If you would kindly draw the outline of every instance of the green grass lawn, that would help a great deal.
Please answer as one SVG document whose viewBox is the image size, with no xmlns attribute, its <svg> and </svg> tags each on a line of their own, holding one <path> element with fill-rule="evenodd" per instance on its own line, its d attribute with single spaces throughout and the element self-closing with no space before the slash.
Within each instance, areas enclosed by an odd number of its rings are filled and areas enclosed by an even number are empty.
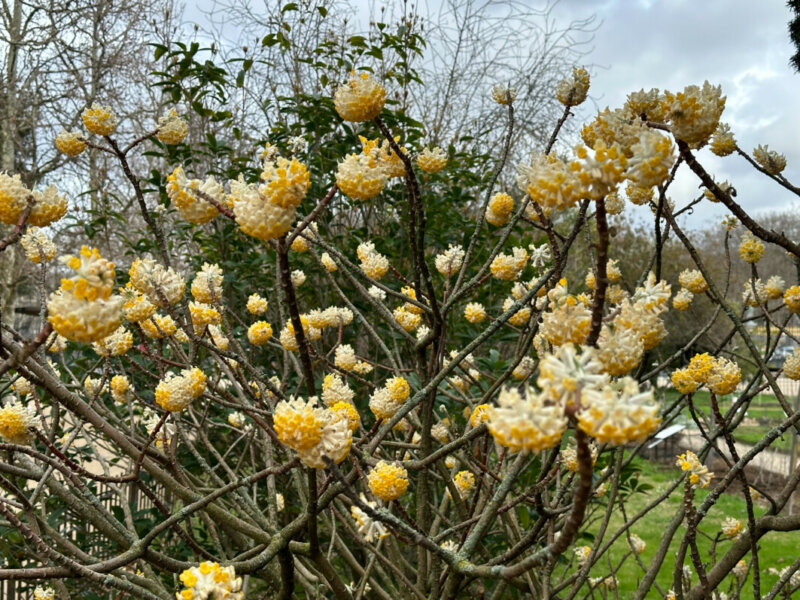
<svg viewBox="0 0 800 600">
<path fill-rule="evenodd" d="M 797 558 L 800 545 L 797 532 L 785 533 L 771 533 L 761 539 L 759 552 L 762 594 L 765 596 L 778 577 L 767 572 L 771 566 L 779 570 Z M 661 504 L 636 523 L 631 530 L 648 544 L 640 559 L 647 568 L 655 554 L 667 525 L 681 504 L 683 488 L 682 484 Z M 725 517 L 730 516 L 739 519 L 746 528 L 747 515 L 744 497 L 724 494 L 699 525 L 698 544 L 704 562 L 710 563 L 711 540 L 720 532 L 720 526 Z M 625 509 L 629 518 L 651 502 L 679 477 L 678 469 L 640 459 L 636 460 L 641 469 L 640 483 L 650 484 L 653 488 L 646 492 L 633 494 L 626 499 Z M 644 572 L 630 555 L 617 573 L 619 598 L 631 598 Z M 674 537 L 664 562 L 656 580 L 665 593 L 672 585 L 672 575 L 675 558 L 684 530 L 682 525 Z M 611 564 L 616 568 L 622 558 L 629 550 L 626 536 L 621 536 L 610 549 Z M 610 574 L 607 558 L 603 557 L 591 570 L 590 577 L 601 577 Z M 617 505 L 612 514 L 606 537 L 624 522 Z M 740 598 L 752 598 L 752 579 L 749 573 Z M 605 507 L 599 507 L 592 516 L 598 518 L 590 527 L 591 532 L 597 532 Z M 716 547 L 717 558 L 722 556 L 731 545 L 731 541 L 719 541 Z M 697 490 L 694 505 L 698 507 L 708 494 L 706 490 Z M 734 576 L 729 575 L 717 590 L 726 591 Z M 662 598 L 655 587 L 648 593 L 647 598 Z M 765 505 L 757 505 L 756 516 L 765 513 Z M 575 545 L 591 544 L 590 540 L 579 541 Z M 688 553 L 684 564 L 692 566 Z M 693 577 L 693 583 L 698 583 L 696 571 Z M 749 555 L 745 558 L 750 563 L 751 559 Z"/>
</svg>

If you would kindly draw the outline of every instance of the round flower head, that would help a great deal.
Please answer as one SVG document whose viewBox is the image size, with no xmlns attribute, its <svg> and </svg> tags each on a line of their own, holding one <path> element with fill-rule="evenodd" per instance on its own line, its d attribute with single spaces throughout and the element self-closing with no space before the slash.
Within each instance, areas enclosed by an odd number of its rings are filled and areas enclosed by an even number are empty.
<svg viewBox="0 0 800 600">
<path fill-rule="evenodd" d="M 442 170 L 446 166 L 447 160 L 447 155 L 445 151 L 439 147 L 435 147 L 432 149 L 426 147 L 423 151 L 417 158 L 417 166 L 423 171 L 429 173 L 435 173 Z"/>
<path fill-rule="evenodd" d="M 9 225 L 16 225 L 22 213 L 27 206 L 32 195 L 29 191 L 22 183 L 19 175 L 10 176 L 4 173 L 0 173 L 0 222 Z"/>
<path fill-rule="evenodd" d="M 786 306 L 791 313 L 800 313 L 800 286 L 795 285 L 786 290 L 783 296 L 784 302 Z"/>
<path fill-rule="evenodd" d="M 736 142 L 728 124 L 722 123 L 720 121 L 714 133 L 709 147 L 710 147 L 711 152 L 718 156 L 723 157 L 732 154 L 736 149 Z"/>
<path fill-rule="evenodd" d="M 337 464 L 342 462 L 348 456 L 352 442 L 352 433 L 349 420 L 329 409 L 323 412 L 324 424 L 319 442 L 310 448 L 297 450 L 299 458 L 305 466 L 316 469 L 323 469 L 328 466 L 326 460 L 330 460 Z"/>
<path fill-rule="evenodd" d="M 360 416 L 353 403 L 341 401 L 336 403 L 329 407 L 333 418 L 338 419 L 344 419 L 347 423 L 349 429 L 353 432 L 357 431 L 360 424 Z"/>
<path fill-rule="evenodd" d="M 577 67 L 573 67 L 572 76 L 559 82 L 556 91 L 556 96 L 559 102 L 567 106 L 576 106 L 584 102 L 587 96 L 590 83 L 589 73 L 585 69 Z"/>
<path fill-rule="evenodd" d="M 630 377 L 624 377 L 613 386 L 606 386 L 601 390 L 586 390 L 583 395 L 582 403 L 584 408 L 577 414 L 579 426 L 583 431 L 600 442 L 616 445 L 645 440 L 657 427 L 661 420 L 658 414 L 659 405 L 653 400 L 653 391 L 641 392 L 638 383 Z"/>
<path fill-rule="evenodd" d="M 135 390 L 126 376 L 116 375 L 111 378 L 110 385 L 111 393 L 114 400 L 119 404 L 124 404 L 132 397 Z"/>
<path fill-rule="evenodd" d="M 321 255 L 320 260 L 325 268 L 329 272 L 334 272 L 338 270 L 338 266 L 332 257 L 326 252 Z"/>
<path fill-rule="evenodd" d="M 489 417 L 489 412 L 490 404 L 480 404 L 474 408 L 469 418 L 470 423 L 473 427 L 477 427 L 481 424 L 487 421 Z"/>
<path fill-rule="evenodd" d="M 206 388 L 206 375 L 196 367 L 185 369 L 178 375 L 173 372 L 168 373 L 166 377 L 160 381 L 155 390 L 155 401 L 164 409 L 173 413 L 184 409 L 194 400 L 202 395 Z"/>
<path fill-rule="evenodd" d="M 363 152 L 359 154 L 349 154 L 339 164 L 337 169 L 336 180 L 337 185 L 344 195 L 356 200 L 367 200 L 379 194 L 385 186 L 387 181 L 386 173 L 377 157 Z"/>
<path fill-rule="evenodd" d="M 721 357 L 716 358 L 706 381 L 708 389 L 713 393 L 719 395 L 723 395 L 732 393 L 741 381 L 741 371 L 736 363 Z"/>
<path fill-rule="evenodd" d="M 94 343 L 93 348 L 99 356 L 120 356 L 126 353 L 133 345 L 133 335 L 123 327 L 119 327 L 110 335 Z"/>
<path fill-rule="evenodd" d="M 591 554 L 591 546 L 580 546 L 573 549 L 576 559 L 579 566 L 583 566 L 589 558 Z"/>
<path fill-rule="evenodd" d="M 751 235 L 745 234 L 742 238 L 739 248 L 739 255 L 745 262 L 755 264 L 763 257 L 764 251 L 764 244 L 758 239 Z"/>
<path fill-rule="evenodd" d="M 27 259 L 36 264 L 49 261 L 53 259 L 57 253 L 57 248 L 53 242 L 37 227 L 28 227 L 26 233 L 21 237 L 20 242 L 26 254 Z"/>
<path fill-rule="evenodd" d="M 367 276 L 377 281 L 381 279 L 389 270 L 389 263 L 387 258 L 383 255 L 376 251 L 372 242 L 366 242 L 359 245 L 357 249 L 357 254 L 361 262 L 361 267 Z"/>
<path fill-rule="evenodd" d="M 354 504 L 351 507 L 351 515 L 356 522 L 359 533 L 363 536 L 365 541 L 370 542 L 382 539 L 390 535 L 383 524 L 379 521 L 373 520 L 369 515 Z M 361 494 L 361 501 L 373 509 L 377 507 L 377 502 L 367 502 L 363 494 Z"/>
<path fill-rule="evenodd" d="M 352 403 L 355 393 L 344 381 L 339 375 L 330 373 L 326 375 L 323 380 L 322 389 L 322 401 L 326 406 L 331 407 L 341 402 Z"/>
<path fill-rule="evenodd" d="M 457 473 L 453 479 L 453 482 L 462 499 L 467 498 L 475 487 L 475 477 L 472 472 L 465 470 Z"/>
<path fill-rule="evenodd" d="M 55 591 L 51 588 L 42 588 L 41 586 L 37 586 L 34 591 L 34 600 L 56 600 Z"/>
<path fill-rule="evenodd" d="M 714 472 L 709 472 L 707 467 L 701 463 L 696 455 L 692 451 L 687 451 L 677 458 L 676 465 L 680 467 L 682 471 L 687 471 L 690 483 L 693 488 L 707 488 L 714 476 Z"/>
<path fill-rule="evenodd" d="M 474 324 L 479 323 L 486 319 L 487 315 L 486 311 L 483 305 L 476 302 L 466 304 L 464 315 L 467 321 Z"/>
<path fill-rule="evenodd" d="M 90 249 L 85 246 L 81 248 L 80 257 L 72 256 L 62 257 L 62 261 L 77 272 L 74 277 L 61 280 L 61 288 L 51 295 L 47 304 L 49 314 L 48 319 L 56 332 L 71 340 L 86 343 L 96 341 L 110 335 L 121 324 L 123 299 L 119 296 L 111 296 L 114 280 L 114 264 L 102 258 L 96 249 Z"/>
<path fill-rule="evenodd" d="M 171 336 L 177 332 L 177 325 L 170 315 L 153 314 L 153 316 L 144 320 L 139 322 L 143 332 L 148 338 L 155 339 L 160 339 Z"/>
<path fill-rule="evenodd" d="M 639 335 L 633 330 L 624 328 L 616 329 L 612 332 L 604 325 L 598 343 L 598 358 L 603 365 L 604 371 L 612 376 L 619 376 L 628 373 L 640 363 L 644 352 L 644 345 Z"/>
<path fill-rule="evenodd" d="M 260 346 L 266 344 L 273 334 L 272 328 L 270 324 L 264 321 L 257 321 L 250 326 L 247 333 L 248 339 L 252 344 Z"/>
<path fill-rule="evenodd" d="M 344 344 L 337 347 L 334 356 L 334 364 L 341 369 L 348 371 L 353 371 L 356 367 L 357 362 L 358 362 L 353 349 L 350 345 Z"/>
<path fill-rule="evenodd" d="M 625 205 L 625 199 L 618 192 L 613 192 L 606 196 L 605 203 L 606 212 L 611 215 L 621 214 L 623 212 Z"/>
<path fill-rule="evenodd" d="M 192 567 L 182 572 L 179 578 L 186 588 L 180 592 L 176 593 L 177 600 L 244 600 L 245 596 L 242 591 L 242 579 L 236 577 L 234 566 L 221 567 L 216 563 L 203 562 L 197 567 Z"/>
<path fill-rule="evenodd" d="M 485 216 L 487 221 L 494 226 L 501 226 L 506 224 L 509 220 L 514 207 L 514 202 L 512 197 L 506 193 L 498 192 L 492 196 L 487 207 Z"/>
<path fill-rule="evenodd" d="M 236 411 L 229 413 L 227 420 L 230 425 L 237 428 L 241 428 L 245 423 L 246 419 L 243 413 Z"/>
<path fill-rule="evenodd" d="M 129 270 L 130 282 L 136 289 L 146 295 L 149 301 L 156 306 L 164 308 L 178 302 L 183 296 L 185 289 L 185 280 L 171 268 L 165 268 L 151 259 L 136 259 L 132 264 Z"/>
<path fill-rule="evenodd" d="M 509 448 L 512 452 L 527 451 L 538 451 L 553 447 L 559 443 L 567 425 L 567 421 L 562 404 L 546 405 L 542 397 L 528 388 L 528 399 L 524 401 L 518 390 L 513 388 L 502 390 L 498 397 L 498 406 L 489 407 L 487 425 L 490 433 L 499 445 Z"/>
<path fill-rule="evenodd" d="M 188 132 L 188 124 L 183 119 L 179 117 L 173 108 L 167 114 L 159 118 L 156 136 L 163 144 L 172 145 L 178 144 L 184 140 Z"/>
<path fill-rule="evenodd" d="M 296 216 L 296 210 L 292 207 L 286 208 L 264 201 L 255 184 L 246 184 L 240 177 L 240 181 L 230 180 L 230 187 L 231 193 L 230 198 L 237 223 L 244 233 L 261 240 L 268 240 L 278 238 L 290 230 Z"/>
<path fill-rule="evenodd" d="M 717 128 L 721 114 L 725 106 L 726 97 L 721 95 L 721 86 L 711 86 L 707 80 L 701 88 L 695 85 L 687 86 L 682 92 L 674 93 L 665 91 L 662 103 L 663 108 L 674 136 L 687 144 L 692 148 L 698 148 L 705 144 Z"/>
<path fill-rule="evenodd" d="M 639 141 L 631 147 L 633 155 L 628 161 L 628 166 L 624 176 L 638 186 L 644 188 L 660 185 L 665 181 L 675 160 L 672 142 L 669 138 L 653 130 L 643 129 L 639 136 Z"/>
<path fill-rule="evenodd" d="M 443 275 L 447 277 L 452 276 L 458 273 L 462 265 L 465 254 L 463 247 L 457 246 L 451 244 L 447 250 L 435 256 L 435 265 L 437 270 Z"/>
<path fill-rule="evenodd" d="M 296 451 L 306 451 L 311 449 L 319 443 L 322 438 L 324 428 L 327 424 L 327 416 L 324 410 L 316 406 L 316 397 L 312 397 L 306 402 L 301 398 L 278 402 L 273 415 L 273 426 L 280 441 Z"/>
<path fill-rule="evenodd" d="M 258 187 L 258 192 L 262 199 L 272 205 L 285 209 L 296 208 L 305 197 L 310 185 L 310 175 L 305 164 L 295 158 L 289 159 L 279 156 L 275 162 L 265 161 L 261 176 L 262 184 Z"/>
<path fill-rule="evenodd" d="M 511 105 L 517 96 L 517 92 L 516 88 L 511 88 L 503 84 L 496 84 L 492 89 L 491 93 L 492 95 L 492 99 L 497 103 L 501 105 Z"/>
<path fill-rule="evenodd" d="M 689 290 L 682 288 L 678 292 L 673 299 L 673 308 L 680 311 L 685 311 L 689 309 L 691 303 L 694 296 Z"/>
<path fill-rule="evenodd" d="M 6 400 L 6 404 L 0 408 L 0 438 L 14 444 L 26 445 L 30 443 L 33 437 L 28 428 L 38 427 L 40 423 L 33 406 L 25 407 L 14 399 L 10 401 Z"/>
<path fill-rule="evenodd" d="M 672 373 L 671 382 L 677 391 L 682 394 L 690 394 L 696 391 L 698 387 L 698 384 L 694 377 L 692 372 L 687 368 L 678 369 Z"/>
<path fill-rule="evenodd" d="M 58 150 L 64 154 L 71 157 L 78 156 L 87 149 L 87 142 L 80 133 L 76 131 L 68 132 L 64 129 L 55 137 L 55 145 Z"/>
<path fill-rule="evenodd" d="M 66 214 L 68 206 L 67 201 L 64 195 L 59 194 L 55 186 L 51 185 L 41 191 L 35 189 L 32 193 L 34 203 L 28 218 L 28 224 L 36 226 L 46 226 L 60 219 Z"/>
<path fill-rule="evenodd" d="M 726 517 L 721 526 L 721 531 L 726 538 L 733 539 L 738 539 L 743 531 L 742 523 L 737 519 L 730 517 Z"/>
<path fill-rule="evenodd" d="M 785 156 L 774 151 L 770 151 L 767 145 L 760 145 L 753 150 L 753 156 L 756 162 L 770 175 L 777 175 L 786 168 L 786 160 Z"/>
<path fill-rule="evenodd" d="M 780 276 L 776 275 L 768 279 L 765 285 L 765 291 L 767 299 L 778 299 L 782 297 L 785 289 L 785 281 Z"/>
<path fill-rule="evenodd" d="M 744 289 L 742 295 L 742 299 L 745 304 L 752 307 L 757 307 L 766 303 L 767 297 L 765 286 L 761 280 L 762 279 L 749 279 L 744 284 Z"/>
<path fill-rule="evenodd" d="M 369 400 L 369 407 L 371 411 L 378 420 L 390 419 L 399 409 L 402 405 L 404 401 L 395 401 L 392 397 L 390 391 L 384 387 L 374 391 Z"/>
<path fill-rule="evenodd" d="M 89 132 L 97 135 L 106 136 L 114 132 L 116 128 L 116 117 L 108 106 L 104 107 L 94 103 L 91 108 L 86 108 L 82 114 L 82 120 L 84 125 Z"/>
<path fill-rule="evenodd" d="M 249 296 L 246 307 L 248 311 L 252 314 L 257 315 L 261 315 L 265 313 L 268 307 L 268 301 L 255 293 Z"/>
<path fill-rule="evenodd" d="M 532 201 L 540 205 L 545 215 L 554 210 L 562 210 L 575 206 L 584 193 L 584 188 L 576 173 L 570 166 L 553 154 L 547 155 L 539 153 L 532 153 L 529 163 L 522 163 L 518 165 L 517 185 L 521 191 L 528 194 Z"/>
<path fill-rule="evenodd" d="M 792 352 L 792 354 L 785 359 L 783 367 L 783 372 L 786 377 L 793 380 L 800 380 L 800 351 L 796 347 Z"/>
<path fill-rule="evenodd" d="M 367 73 L 357 75 L 353 72 L 347 83 L 337 89 L 334 98 L 334 106 L 341 119 L 352 122 L 361 122 L 371 120 L 378 116 L 383 108 L 386 97 L 385 89 Z"/>
<path fill-rule="evenodd" d="M 512 250 L 512 255 L 507 255 L 503 253 L 497 255 L 491 263 L 490 268 L 492 275 L 498 279 L 506 281 L 515 281 L 520 275 L 528 260 L 529 256 L 526 250 L 515 246 Z"/>
<path fill-rule="evenodd" d="M 217 182 L 213 176 L 209 176 L 203 181 L 199 179 L 187 179 L 182 166 L 177 166 L 167 178 L 166 191 L 169 198 L 184 220 L 197 224 L 207 223 L 216 217 L 219 213 L 218 209 L 210 202 L 201 197 L 197 191 L 216 200 L 218 204 L 224 204 L 224 190 L 222 185 Z"/>
<path fill-rule="evenodd" d="M 708 285 L 700 271 L 696 270 L 688 270 L 688 269 L 681 272 L 679 276 L 679 281 L 682 287 L 687 289 L 694 294 L 704 294 L 708 289 Z"/>
<path fill-rule="evenodd" d="M 748 568 L 746 560 L 740 560 L 733 569 L 732 572 L 738 579 L 744 578 L 747 574 Z"/>
<path fill-rule="evenodd" d="M 401 466 L 390 463 L 381 460 L 368 474 L 368 482 L 371 492 L 377 497 L 385 501 L 390 501 L 395 500 L 405 493 L 409 484 L 407 471 Z"/>
</svg>

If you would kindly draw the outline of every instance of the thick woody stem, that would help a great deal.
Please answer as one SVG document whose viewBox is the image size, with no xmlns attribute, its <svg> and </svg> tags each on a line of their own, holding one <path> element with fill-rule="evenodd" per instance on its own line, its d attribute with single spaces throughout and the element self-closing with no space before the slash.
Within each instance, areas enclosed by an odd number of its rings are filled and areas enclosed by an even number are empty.
<svg viewBox="0 0 800 600">
<path fill-rule="evenodd" d="M 607 269 L 609 233 L 604 199 L 599 199 L 597 203 L 595 216 L 598 235 L 596 272 L 595 277 L 595 292 L 593 298 L 591 314 L 591 327 L 586 342 L 587 346 L 596 346 L 602 326 L 602 313 L 605 300 L 606 290 L 608 286 Z"/>
</svg>

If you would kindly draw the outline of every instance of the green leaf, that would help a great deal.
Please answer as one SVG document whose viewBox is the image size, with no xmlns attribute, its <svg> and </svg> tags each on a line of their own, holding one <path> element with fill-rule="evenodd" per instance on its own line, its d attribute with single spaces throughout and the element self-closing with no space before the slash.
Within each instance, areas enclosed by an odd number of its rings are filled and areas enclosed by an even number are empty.
<svg viewBox="0 0 800 600">
<path fill-rule="evenodd" d="M 240 69 L 237 75 L 236 80 L 236 87 L 241 89 L 244 85 L 244 81 L 246 73 L 245 69 Z"/>
<path fill-rule="evenodd" d="M 323 18 L 327 16 L 328 12 L 327 8 L 323 6 L 319 6 L 318 5 L 317 10 L 319 13 Z"/>
<path fill-rule="evenodd" d="M 283 13 L 291 11 L 297 11 L 299 6 L 295 3 L 289 3 L 282 8 L 281 11 Z"/>
<path fill-rule="evenodd" d="M 155 45 L 154 56 L 154 60 L 158 60 L 160 58 L 166 53 L 168 49 L 166 46 L 158 44 L 159 45 Z"/>
</svg>

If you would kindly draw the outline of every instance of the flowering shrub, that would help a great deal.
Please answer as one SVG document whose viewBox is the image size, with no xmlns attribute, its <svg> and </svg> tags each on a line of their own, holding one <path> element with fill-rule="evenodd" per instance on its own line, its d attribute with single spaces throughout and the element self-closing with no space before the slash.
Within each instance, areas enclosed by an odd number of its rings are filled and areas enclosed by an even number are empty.
<svg viewBox="0 0 800 600">
<path fill-rule="evenodd" d="M 315 137 L 315 121 L 299 118 L 293 138 L 279 131 L 250 157 L 213 173 L 194 172 L 188 124 L 172 106 L 148 134 L 129 140 L 119 133 L 113 108 L 94 105 L 81 114 L 86 133 L 62 132 L 53 142 L 69 158 L 93 148 L 116 156 L 136 195 L 152 253 L 110 257 L 85 245 L 76 256 L 60 254 L 44 229 L 67 213 L 67 199 L 53 187 L 29 191 L 14 174 L 0 174 L 0 219 L 17 227 L 1 248 L 20 242 L 31 262 L 64 278 L 44 303 L 39 332 L 29 339 L 12 329 L 2 335 L 0 434 L 3 526 L 20 534 L 10 542 L 26 560 L 0 569 L 0 579 L 86 579 L 88 585 L 137 597 L 178 599 L 311 596 L 453 598 L 490 593 L 494 597 L 559 597 L 563 590 L 609 593 L 621 584 L 615 574 L 626 561 L 637 563 L 640 599 L 663 572 L 671 541 L 682 536 L 668 597 L 702 598 L 732 580 L 739 594 L 750 569 L 754 596 L 761 594 L 758 540 L 774 531 L 800 530 L 800 518 L 784 511 L 800 476 L 796 469 L 765 510 L 757 506 L 745 466 L 799 420 L 766 363 L 800 309 L 800 288 L 758 268 L 766 249 L 777 248 L 797 263 L 798 243 L 760 225 L 706 171 L 693 152 L 707 144 L 719 157 L 741 152 L 722 116 L 726 101 L 719 86 L 693 84 L 680 91 L 633 92 L 623 107 L 602 111 L 582 129 L 582 142 L 567 154 L 553 152 L 562 125 L 589 93 L 589 73 L 578 67 L 551 92 L 565 108 L 547 147 L 517 165 L 516 186 L 509 185 L 508 147 L 498 149 L 491 177 L 476 177 L 477 204 L 447 207 L 462 220 L 429 231 L 434 197 L 447 199 L 462 180 L 447 173 L 477 164 L 431 142 L 391 101 L 390 81 L 357 67 L 330 96 L 320 100 L 329 130 L 339 126 L 350 146 L 318 169 L 328 137 Z M 724 204 L 745 228 L 738 255 L 753 274 L 742 299 L 774 332 L 763 351 L 675 217 L 683 211 L 666 196 L 676 168 L 691 169 L 715 200 Z M 681 501 L 657 548 L 649 548 L 630 513 L 610 529 L 611 515 L 633 494 L 632 460 L 656 433 L 677 421 L 688 406 L 705 439 L 676 458 L 675 483 L 656 503 L 674 494 Z M 695 264 L 668 275 L 658 246 L 646 270 L 634 273 L 619 261 L 608 217 L 626 211 L 624 198 L 654 210 L 657 236 L 677 236 Z M 673 313 L 695 311 L 697 295 L 719 308 L 745 350 L 723 342 L 708 352 L 662 351 Z M 783 410 L 781 424 L 743 456 L 731 436 L 758 387 L 770 387 Z M 114 553 L 103 561 L 71 542 L 45 512 L 58 503 L 79 515 Z M 748 513 L 724 520 L 714 555 L 701 556 L 696 534 L 724 491 L 745 498 Z M 168 222 L 201 236 L 219 227 L 257 268 L 207 243 L 195 256 L 170 242 Z M 127 158 L 152 146 L 164 149 L 168 163 L 149 191 Z M 133 489 L 153 499 L 153 514 L 143 515 L 125 500 L 116 512 L 97 499 L 100 482 L 121 497 Z M 751 159 L 766 176 L 786 186 L 784 157 L 759 145 Z M 516 89 L 487 82 L 485 91 L 508 117 L 506 139 L 511 139 Z M 371 236 L 370 210 L 384 196 L 379 221 L 389 223 L 393 239 Z M 719 475 L 705 462 L 711 447 L 723 448 L 729 467 Z M 591 270 L 570 277 L 587 238 L 593 255 Z M 797 562 L 776 581 L 773 594 L 796 587 Z M 784 364 L 786 378 L 800 379 L 797 350 Z M 611 535 L 625 535 L 625 555 L 610 557 Z M 705 415 L 692 398 L 702 391 L 710 398 Z M 721 397 L 733 394 L 736 408 L 722 413 Z"/>
</svg>

